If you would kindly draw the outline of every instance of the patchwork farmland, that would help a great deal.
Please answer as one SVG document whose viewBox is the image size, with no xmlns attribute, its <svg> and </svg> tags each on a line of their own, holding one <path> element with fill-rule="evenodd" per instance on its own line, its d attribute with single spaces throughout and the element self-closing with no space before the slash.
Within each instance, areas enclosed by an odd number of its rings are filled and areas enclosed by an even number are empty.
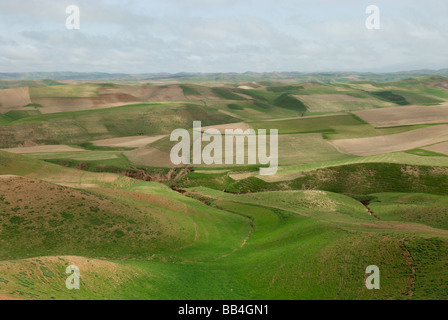
<svg viewBox="0 0 448 320">
<path fill-rule="evenodd" d="M 164 79 L 159 83 L 148 81 L 78 81 L 74 83 L 47 81 L 4 83 L 0 93 L 0 299 L 300 299 L 448 299 L 446 267 L 448 256 L 448 77 L 432 76 L 393 81 L 361 81 L 330 83 L 264 79 L 249 81 L 235 76 L 230 82 L 214 79 Z M 279 170 L 275 176 L 260 176 L 259 165 L 172 165 L 169 154 L 176 142 L 170 140 L 171 131 L 181 128 L 192 131 L 193 121 L 201 121 L 204 129 L 279 130 L 278 145 Z M 378 265 L 382 272 L 381 290 L 368 290 L 365 285 L 365 270 L 368 265 Z M 65 286 L 66 267 L 75 264 L 81 271 L 81 290 L 68 291 Z"/>
</svg>

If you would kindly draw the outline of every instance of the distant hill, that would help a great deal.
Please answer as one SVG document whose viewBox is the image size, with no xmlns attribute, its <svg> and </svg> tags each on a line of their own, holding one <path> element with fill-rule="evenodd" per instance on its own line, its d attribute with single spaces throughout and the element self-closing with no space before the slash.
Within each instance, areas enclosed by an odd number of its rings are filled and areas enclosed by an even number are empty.
<svg viewBox="0 0 448 320">
<path fill-rule="evenodd" d="M 224 81 L 229 82 L 282 80 L 297 81 L 313 81 L 329 83 L 338 82 L 365 81 L 396 81 L 414 77 L 431 76 L 435 75 L 444 76 L 448 76 L 448 68 L 439 70 L 428 70 L 430 69 L 385 73 L 345 72 L 306 73 L 298 72 L 282 72 L 260 73 L 253 72 L 239 73 L 187 73 L 183 72 L 174 74 L 166 73 L 148 73 L 136 74 L 114 73 L 107 73 L 95 72 L 91 73 L 71 72 L 40 72 L 18 73 L 0 73 L 0 80 L 41 80 L 45 79 L 60 80 L 131 80 L 152 80 L 169 79 L 181 81 Z"/>
</svg>

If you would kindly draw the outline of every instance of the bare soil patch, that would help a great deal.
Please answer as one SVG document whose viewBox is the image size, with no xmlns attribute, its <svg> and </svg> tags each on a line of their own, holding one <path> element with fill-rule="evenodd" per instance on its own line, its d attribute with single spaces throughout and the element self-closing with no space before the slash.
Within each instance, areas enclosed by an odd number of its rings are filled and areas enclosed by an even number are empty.
<svg viewBox="0 0 448 320">
<path fill-rule="evenodd" d="M 448 155 L 448 142 L 443 142 L 445 143 L 442 143 L 427 147 L 423 148 L 426 150 L 435 152 Z"/>
<path fill-rule="evenodd" d="M 177 86 L 160 87 L 152 86 L 126 86 L 128 87 L 110 88 L 100 89 L 99 91 L 100 95 L 119 94 L 125 94 L 133 97 L 138 100 L 146 102 L 173 101 L 179 101 L 186 100 L 181 87 Z"/>
<path fill-rule="evenodd" d="M 41 153 L 46 153 L 67 152 L 81 152 L 86 150 L 73 148 L 66 145 L 44 145 L 42 146 L 23 147 L 4 149 L 0 149 L 3 151 L 18 154 Z"/>
<path fill-rule="evenodd" d="M 6 180 L 10 180 L 16 178 L 20 178 L 19 176 L 13 175 L 0 175 L 0 179 Z"/>
<path fill-rule="evenodd" d="M 16 298 L 7 296 L 5 295 L 1 295 L 0 293 L 0 301 L 16 300 L 24 300 L 22 299 Z"/>
<path fill-rule="evenodd" d="M 255 88 L 247 86 L 246 86 L 242 85 L 244 86 L 239 86 L 238 88 L 246 90 L 250 90 Z"/>
<path fill-rule="evenodd" d="M 165 137 L 165 135 L 160 135 L 156 136 L 137 136 L 123 137 L 106 139 L 93 141 L 91 142 L 98 146 L 111 147 L 117 147 L 138 148 L 143 147 L 154 142 L 159 140 Z"/>
<path fill-rule="evenodd" d="M 29 91 L 29 87 L 22 87 L 20 88 L 6 89 L 0 90 L 0 112 L 5 113 L 9 111 L 14 110 L 20 109 L 28 104 L 32 103 L 30 98 Z"/>
<path fill-rule="evenodd" d="M 148 147 L 141 148 L 131 151 L 124 152 L 124 154 L 129 160 L 138 165 L 143 165 L 157 167 L 170 167 L 168 168 L 174 167 L 171 161 L 169 152 L 164 152 L 157 149 L 153 147 L 148 146 Z"/>
<path fill-rule="evenodd" d="M 376 127 L 384 127 L 399 126 L 421 124 L 443 123 L 448 122 L 448 102 L 442 105 L 432 106 L 404 106 L 360 111 L 352 112 L 356 115 Z"/>
<path fill-rule="evenodd" d="M 409 150 L 441 142 L 448 141 L 448 125 L 438 125 L 435 126 L 424 128 L 402 133 L 383 136 L 362 138 L 336 140 L 330 141 L 340 152 L 362 156 L 368 156 Z"/>
<path fill-rule="evenodd" d="M 86 110 L 102 109 L 146 102 L 178 101 L 187 100 L 183 93 L 182 87 L 176 86 L 160 87 L 152 86 L 121 86 L 110 88 L 100 88 L 98 91 L 98 96 L 92 97 L 67 98 L 63 97 L 37 97 L 32 99 L 32 102 L 42 105 L 39 111 L 44 114 L 62 112 L 68 112 Z M 31 102 L 29 98 L 28 88 L 20 88 L 22 91 L 26 89 L 28 100 L 23 100 L 15 107 L 23 109 L 23 106 Z M 17 92 L 10 92 L 7 97 L 11 96 L 16 98 L 21 95 Z M 188 97 L 193 100 L 202 99 L 204 97 Z M 7 89 L 10 90 L 18 90 L 16 89 Z"/>
<path fill-rule="evenodd" d="M 109 108 L 138 103 L 141 101 L 131 96 L 120 94 L 114 95 L 103 95 L 99 97 L 89 98 L 33 98 L 33 102 L 43 106 L 38 110 L 43 114 L 62 112 L 66 112 L 101 109 Z"/>
</svg>

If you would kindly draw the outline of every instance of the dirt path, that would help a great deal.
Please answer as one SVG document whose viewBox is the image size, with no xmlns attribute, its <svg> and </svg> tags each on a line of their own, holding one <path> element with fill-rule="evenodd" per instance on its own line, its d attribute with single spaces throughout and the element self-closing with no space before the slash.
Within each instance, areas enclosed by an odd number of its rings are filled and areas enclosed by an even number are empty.
<svg viewBox="0 0 448 320">
<path fill-rule="evenodd" d="M 85 152 L 86 150 L 79 148 L 75 148 L 65 145 L 42 145 L 44 146 L 23 147 L 0 149 L 2 151 L 18 154 L 42 153 L 49 153 L 70 152 Z"/>
<path fill-rule="evenodd" d="M 196 222 L 194 222 L 195 232 L 195 240 L 193 241 L 197 242 L 199 238 L 199 236 L 198 227 Z"/>
<path fill-rule="evenodd" d="M 369 206 L 370 205 L 370 201 L 361 201 L 361 202 L 365 207 L 370 216 L 372 216 L 378 220 L 382 220 L 377 216 L 376 216 Z"/>
<path fill-rule="evenodd" d="M 230 253 L 223 255 L 219 258 L 224 258 L 229 256 L 241 249 L 246 245 L 252 234 L 255 229 L 254 224 L 253 226 L 252 222 L 250 223 L 251 229 L 248 234 L 247 236 L 243 241 L 240 247 L 238 248 L 233 249 Z M 228 211 L 227 211 L 225 212 L 230 212 Z M 230 213 L 232 213 L 231 211 Z"/>
<path fill-rule="evenodd" d="M 250 224 L 252 229 L 250 231 L 248 235 L 244 240 L 240 247 L 241 248 L 243 248 L 247 243 L 247 242 L 250 238 L 252 234 L 255 229 L 255 228 L 252 223 Z"/>
<path fill-rule="evenodd" d="M 224 258 L 229 256 L 234 253 L 240 249 L 244 248 L 250 238 L 252 234 L 255 230 L 254 220 L 253 218 L 246 215 L 226 210 L 217 206 L 211 205 L 205 201 L 200 201 L 210 207 L 211 207 L 228 212 L 229 213 L 238 215 L 248 219 L 249 220 L 249 224 L 251 228 L 248 234 L 244 240 L 243 241 L 239 248 L 234 249 L 229 253 L 221 256 L 220 258 Z M 185 191 L 175 190 L 176 191 L 180 193 L 185 195 Z M 196 223 L 195 226 L 196 228 Z"/>
<path fill-rule="evenodd" d="M 138 148 L 143 147 L 159 140 L 166 137 L 166 135 L 160 135 L 156 136 L 138 136 L 122 137 L 106 139 L 90 141 L 94 144 L 98 146 L 111 147 L 117 147 Z"/>
<path fill-rule="evenodd" d="M 274 275 L 270 283 L 271 288 L 272 287 L 276 281 L 278 277 L 278 275 L 281 271 L 284 268 L 285 264 L 282 264 Z"/>
<path fill-rule="evenodd" d="M 403 250 L 403 252 L 406 258 L 406 262 L 412 273 L 409 277 L 409 284 L 405 292 L 403 292 L 403 295 L 407 295 L 410 300 L 413 296 L 415 292 L 415 288 L 416 272 L 414 265 L 414 259 L 411 254 L 411 253 L 407 248 L 405 244 L 405 240 L 403 238 L 401 241 L 401 246 Z"/>
<path fill-rule="evenodd" d="M 11 297 L 4 295 L 0 294 L 0 301 L 15 300 L 24 300 L 22 299 Z"/>
</svg>

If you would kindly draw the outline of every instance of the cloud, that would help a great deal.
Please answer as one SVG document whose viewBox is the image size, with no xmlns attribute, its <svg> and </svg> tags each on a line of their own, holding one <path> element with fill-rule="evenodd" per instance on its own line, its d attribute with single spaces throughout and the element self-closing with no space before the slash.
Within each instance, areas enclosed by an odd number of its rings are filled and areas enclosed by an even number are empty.
<svg viewBox="0 0 448 320">
<path fill-rule="evenodd" d="M 156 1 L 116 0 L 107 1 L 69 0 L 53 1 L 45 0 L 0 1 L 0 72 L 53 71 L 91 71 L 135 73 L 142 72 L 217 72 L 274 71 L 397 71 L 403 69 L 446 68 L 448 60 L 448 21 L 444 15 L 448 10 L 448 4 L 443 0 L 428 0 L 424 2 L 414 0 L 376 1 L 381 10 L 381 30 L 367 30 L 364 25 L 366 17 L 365 11 L 368 1 L 346 0 L 336 2 L 328 0 L 307 1 L 289 0 L 276 1 L 272 0 L 160 0 Z M 71 4 L 79 5 L 81 12 L 81 30 L 66 30 L 65 25 L 65 8 Z"/>
</svg>

